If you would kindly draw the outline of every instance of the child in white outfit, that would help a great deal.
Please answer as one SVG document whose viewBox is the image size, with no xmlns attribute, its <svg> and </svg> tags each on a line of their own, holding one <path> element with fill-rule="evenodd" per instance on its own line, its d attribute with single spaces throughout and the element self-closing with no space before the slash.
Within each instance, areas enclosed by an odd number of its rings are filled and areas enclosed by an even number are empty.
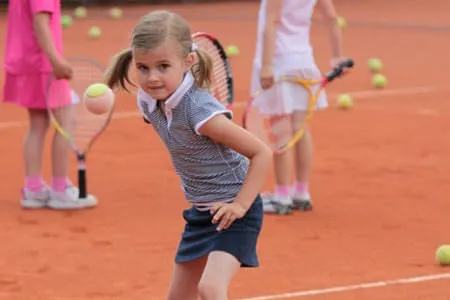
<svg viewBox="0 0 450 300">
<path fill-rule="evenodd" d="M 337 15 L 332 0 L 262 0 L 259 13 L 257 46 L 254 60 L 251 93 L 255 92 L 260 88 L 269 89 L 263 98 L 259 100 L 258 106 L 263 113 L 276 115 L 281 113 L 286 114 L 296 113 L 302 119 L 306 116 L 309 97 L 307 91 L 301 87 L 290 85 L 283 85 L 272 87 L 274 81 L 278 76 L 291 74 L 308 79 L 321 79 L 321 73 L 315 62 L 313 51 L 310 41 L 310 34 L 311 20 L 316 4 L 323 15 L 327 26 L 332 48 L 332 58 L 331 63 L 334 67 L 344 59 L 341 48 L 341 31 L 337 23 Z M 293 186 L 290 181 L 290 152 L 286 152 L 275 157 L 274 162 L 276 189 L 274 194 L 266 193 L 263 198 L 265 212 L 272 212 L 283 214 L 289 213 L 292 207 L 302 210 L 311 210 L 312 206 L 308 186 L 312 155 L 312 142 L 310 130 L 306 128 L 303 138 L 294 147 L 296 180 Z M 327 107 L 327 98 L 325 93 L 321 93 L 317 101 L 316 109 L 322 109 Z"/>
</svg>

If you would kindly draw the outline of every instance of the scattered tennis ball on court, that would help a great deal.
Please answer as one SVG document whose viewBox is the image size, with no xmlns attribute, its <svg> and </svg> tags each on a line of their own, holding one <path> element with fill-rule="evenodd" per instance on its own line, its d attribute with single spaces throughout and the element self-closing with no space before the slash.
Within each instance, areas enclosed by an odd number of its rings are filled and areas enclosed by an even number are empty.
<svg viewBox="0 0 450 300">
<path fill-rule="evenodd" d="M 68 15 L 63 15 L 61 18 L 61 23 L 63 27 L 63 28 L 67 28 L 67 27 L 71 26 L 72 22 L 72 17 Z"/>
<path fill-rule="evenodd" d="M 115 7 L 110 10 L 110 16 L 114 19 L 121 19 L 123 15 L 123 11 L 119 8 Z"/>
<path fill-rule="evenodd" d="M 384 88 L 387 84 L 387 79 L 384 75 L 380 74 L 375 74 L 372 78 L 372 84 L 373 84 L 375 88 L 380 89 Z"/>
<path fill-rule="evenodd" d="M 347 22 L 344 17 L 339 16 L 337 19 L 337 23 L 340 28 L 344 28 L 347 27 Z"/>
<path fill-rule="evenodd" d="M 353 108 L 353 101 L 352 97 L 348 94 L 342 94 L 338 96 L 337 100 L 337 104 L 340 109 L 346 110 L 351 108 L 352 106 Z"/>
<path fill-rule="evenodd" d="M 112 90 L 106 85 L 102 83 L 94 83 L 87 88 L 83 98 L 86 108 L 92 113 L 100 115 L 109 112 L 113 108 L 115 100 L 115 96 Z"/>
<path fill-rule="evenodd" d="M 238 55 L 240 53 L 239 48 L 235 45 L 231 45 L 227 46 L 227 47 L 225 51 L 227 56 L 230 57 Z"/>
<path fill-rule="evenodd" d="M 85 7 L 79 6 L 81 7 L 77 7 L 74 11 L 74 15 L 78 18 L 85 18 L 87 15 L 87 11 Z"/>
<path fill-rule="evenodd" d="M 450 266 L 450 245 L 443 245 L 437 248 L 435 256 L 437 262 L 441 265 L 444 266 Z"/>
<path fill-rule="evenodd" d="M 101 34 L 101 30 L 100 28 L 96 26 L 92 26 L 89 30 L 88 33 L 89 37 L 92 38 L 99 38 Z"/>
<path fill-rule="evenodd" d="M 381 60 L 377 58 L 371 58 L 368 60 L 368 64 L 369 70 L 373 73 L 377 73 L 381 71 L 383 66 L 383 64 Z"/>
</svg>

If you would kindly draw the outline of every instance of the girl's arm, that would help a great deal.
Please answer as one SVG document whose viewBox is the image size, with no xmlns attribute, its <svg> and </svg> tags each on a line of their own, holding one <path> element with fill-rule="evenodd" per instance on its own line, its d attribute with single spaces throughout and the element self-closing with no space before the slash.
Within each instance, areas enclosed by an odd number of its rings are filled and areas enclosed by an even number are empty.
<svg viewBox="0 0 450 300">
<path fill-rule="evenodd" d="M 60 55 L 57 50 L 54 43 L 51 31 L 49 26 L 49 22 L 50 14 L 45 12 L 39 12 L 34 15 L 34 29 L 37 40 L 40 47 L 51 63 L 53 65 L 60 59 Z"/>
<path fill-rule="evenodd" d="M 228 119 L 225 115 L 221 114 L 216 116 L 209 120 L 197 130 L 199 133 L 238 152 L 250 159 L 250 164 L 246 178 L 238 195 L 234 202 L 244 208 L 246 212 L 250 207 L 265 182 L 268 171 L 271 166 L 272 156 L 272 150 L 260 140 L 245 130 Z"/>
<path fill-rule="evenodd" d="M 268 0 L 266 4 L 266 19 L 264 31 L 263 35 L 262 48 L 262 65 L 260 77 L 261 77 L 261 86 L 264 88 L 269 88 L 273 83 L 273 58 L 275 50 L 276 38 L 277 27 L 279 23 L 282 6 L 282 0 Z"/>
<path fill-rule="evenodd" d="M 332 0 L 318 0 L 318 7 L 324 18 L 325 23 L 327 27 L 329 37 L 332 49 L 332 64 L 336 64 L 340 62 L 343 58 L 342 49 L 342 33 L 337 21 L 338 17 L 335 7 Z"/>
<path fill-rule="evenodd" d="M 68 63 L 62 58 L 57 49 L 54 43 L 52 34 L 49 26 L 49 22 L 50 14 L 46 12 L 39 12 L 34 15 L 34 29 L 37 40 L 42 52 L 46 55 L 52 66 L 54 75 L 58 79 L 71 79 L 72 75 L 72 69 Z"/>
</svg>

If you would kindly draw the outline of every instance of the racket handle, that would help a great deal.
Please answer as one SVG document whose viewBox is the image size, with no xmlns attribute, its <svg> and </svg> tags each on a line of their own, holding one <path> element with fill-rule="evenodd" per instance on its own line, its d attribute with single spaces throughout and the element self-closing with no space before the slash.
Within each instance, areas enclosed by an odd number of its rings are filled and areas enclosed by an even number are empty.
<svg viewBox="0 0 450 300">
<path fill-rule="evenodd" d="M 82 154 L 78 156 L 78 177 L 79 199 L 83 199 L 87 197 L 87 189 L 86 170 L 85 159 L 85 155 Z"/>
<path fill-rule="evenodd" d="M 352 68 L 354 65 L 354 61 L 351 59 L 347 59 L 342 62 L 336 67 L 333 70 L 326 74 L 326 81 L 329 82 L 333 81 L 333 80 L 342 75 L 343 72 L 345 68 Z"/>
</svg>

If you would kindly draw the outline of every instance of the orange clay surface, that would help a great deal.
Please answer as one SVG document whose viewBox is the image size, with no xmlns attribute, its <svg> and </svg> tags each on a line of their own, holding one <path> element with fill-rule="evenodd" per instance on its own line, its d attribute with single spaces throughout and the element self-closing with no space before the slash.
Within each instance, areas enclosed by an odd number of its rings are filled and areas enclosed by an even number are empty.
<svg viewBox="0 0 450 300">
<path fill-rule="evenodd" d="M 434 251 L 439 244 L 450 243 L 450 92 L 448 88 L 448 42 L 448 3 L 440 0 L 360 0 L 337 1 L 338 12 L 348 20 L 349 27 L 345 29 L 345 53 L 356 60 L 355 71 L 328 88 L 330 108 L 315 115 L 312 124 L 316 150 L 311 185 L 315 211 L 285 217 L 266 216 L 259 244 L 260 268 L 240 271 L 231 287 L 231 298 L 261 300 L 282 298 L 328 300 L 372 299 L 401 300 L 426 299 L 445 300 L 450 298 L 450 269 L 437 266 L 434 261 Z M 121 92 L 118 96 L 115 119 L 94 147 L 88 159 L 89 190 L 101 200 L 99 207 L 92 210 L 72 212 L 48 211 L 22 211 L 19 204 L 19 193 L 24 177 L 21 149 L 27 123 L 25 112 L 11 105 L 0 105 L 0 299 L 15 300 L 116 300 L 164 299 L 171 275 L 174 254 L 183 228 L 182 209 L 187 207 L 167 153 L 154 132 L 138 116 L 135 99 Z M 242 104 L 248 94 L 255 40 L 257 3 L 219 4 L 164 6 L 186 15 L 195 30 L 213 32 L 225 45 L 236 44 L 242 53 L 231 61 L 237 85 L 235 119 L 240 124 Z M 157 6 L 124 8 L 125 18 L 119 21 L 107 19 L 107 8 L 89 10 L 90 18 L 75 21 L 73 26 L 64 31 L 65 54 L 90 56 L 106 64 L 115 52 L 127 46 L 131 28 L 142 14 Z M 324 27 L 318 21 L 311 31 L 318 65 L 326 70 L 331 52 Z M 385 90 L 377 91 L 372 88 L 366 62 L 369 57 L 383 58 L 389 83 Z M 350 111 L 339 111 L 335 105 L 336 94 L 345 92 L 353 93 L 357 105 Z M 431 279 L 366 288 L 361 283 L 434 275 Z M 101 26 L 103 34 L 99 40 L 88 40 L 87 31 L 91 25 Z M 380 23 L 405 23 L 416 27 L 382 27 Z M 49 151 L 47 146 L 45 176 L 50 178 Z M 5 35 L 6 15 L 0 18 L 1 37 Z M 340 290 L 333 287 L 353 285 L 357 287 Z M 271 175 L 266 188 L 273 187 Z M 5 49 L 2 37 L 0 48 Z"/>
</svg>

